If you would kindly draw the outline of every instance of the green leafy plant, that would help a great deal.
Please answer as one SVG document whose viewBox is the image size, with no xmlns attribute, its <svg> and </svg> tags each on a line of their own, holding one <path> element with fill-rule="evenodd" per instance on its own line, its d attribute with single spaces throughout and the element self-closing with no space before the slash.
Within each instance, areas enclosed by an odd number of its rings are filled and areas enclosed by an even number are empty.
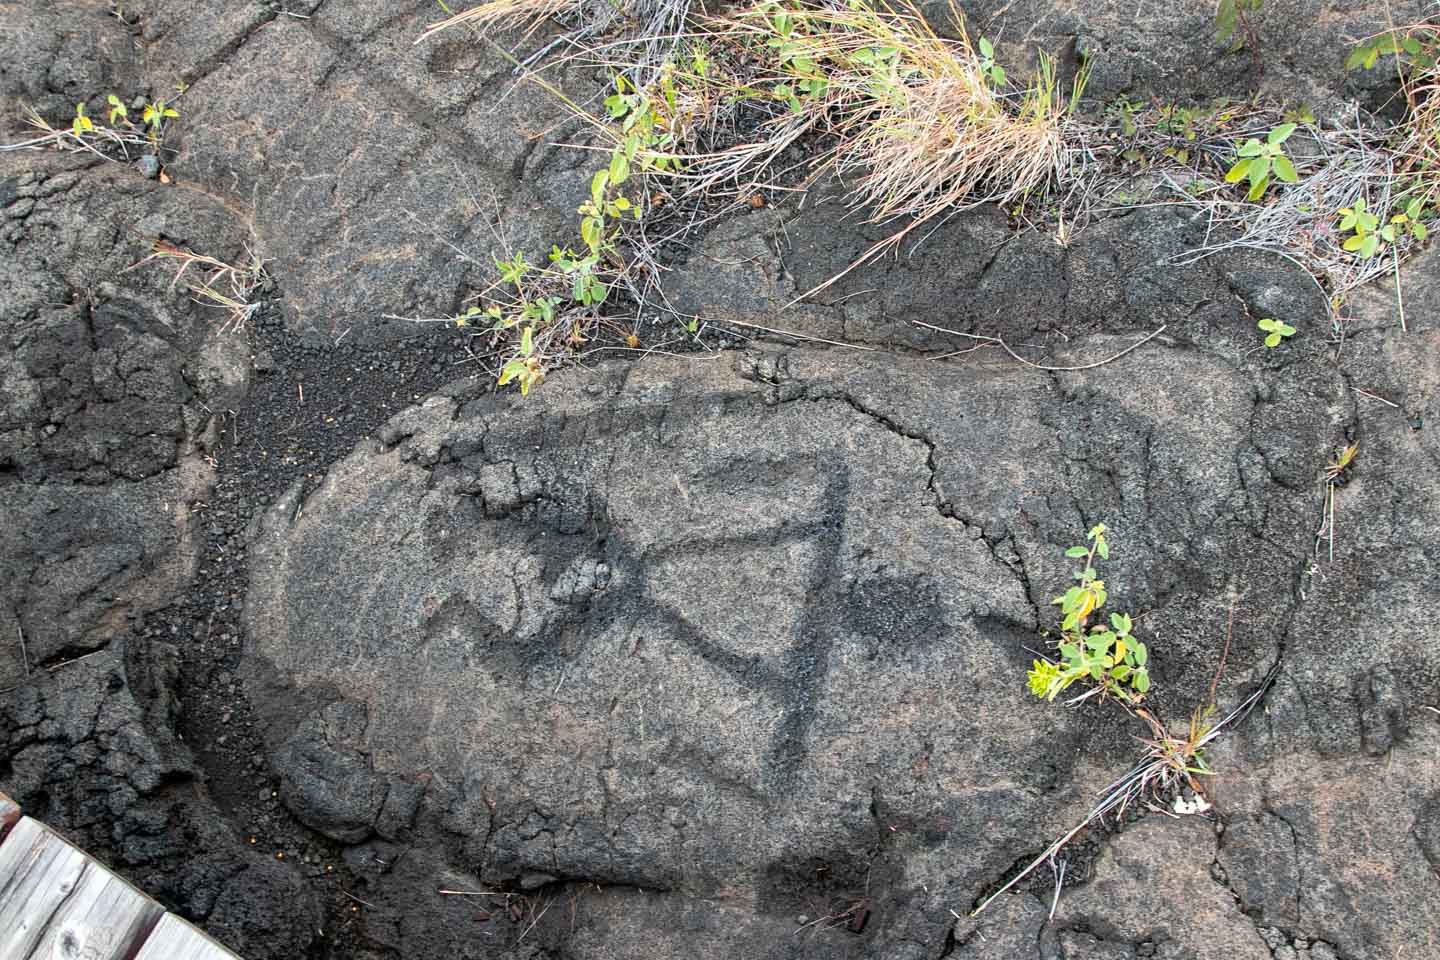
<svg viewBox="0 0 1440 960">
<path fill-rule="evenodd" d="M 167 119 L 176 118 L 180 116 L 179 112 L 172 107 L 167 106 L 164 100 L 146 103 L 142 115 L 142 123 L 149 128 L 149 135 L 152 140 L 158 142 L 161 136 L 164 123 Z"/>
<path fill-rule="evenodd" d="M 1231 53 L 1244 48 L 1247 44 L 1254 45 L 1254 35 L 1246 14 L 1260 11 L 1264 0 L 1218 0 L 1215 18 L 1215 40 L 1217 45 L 1227 47 Z"/>
<path fill-rule="evenodd" d="M 1426 70 L 1433 69 L 1437 64 L 1433 37 L 1427 38 L 1429 42 L 1423 41 L 1416 35 L 1415 28 L 1386 31 L 1357 43 L 1346 58 L 1345 69 L 1350 72 L 1357 69 L 1372 70 L 1381 56 L 1393 54 L 1412 67 Z"/>
<path fill-rule="evenodd" d="M 978 42 L 979 65 L 981 72 L 989 81 L 992 85 L 998 88 L 1004 85 L 1006 81 L 1005 69 L 996 62 L 993 44 L 987 38 L 981 37 Z"/>
<path fill-rule="evenodd" d="M 1227 183 L 1235 183 L 1247 178 L 1249 185 L 1247 199 L 1255 201 L 1260 199 L 1269 185 L 1272 171 L 1279 180 L 1288 183 L 1298 183 L 1298 176 L 1293 163 L 1284 152 L 1283 144 L 1297 128 L 1296 123 L 1285 123 L 1269 132 L 1264 143 L 1255 138 L 1250 139 L 1237 149 L 1235 162 L 1224 176 Z"/>
<path fill-rule="evenodd" d="M 522 396 L 528 395 L 530 389 L 542 382 L 545 376 L 541 362 L 535 352 L 532 326 L 527 326 L 522 329 L 519 356 L 506 363 L 502 369 L 498 382 L 498 386 L 504 386 L 513 380 L 519 384 Z"/>
<path fill-rule="evenodd" d="M 86 133 L 94 132 L 96 128 L 92 120 L 85 113 L 85 106 L 83 102 L 76 104 L 76 114 L 72 121 L 71 130 L 76 138 L 80 138 Z"/>
<path fill-rule="evenodd" d="M 1264 340 L 1265 347 L 1270 348 L 1277 347 L 1284 339 L 1293 335 L 1297 331 L 1294 327 L 1274 318 L 1267 318 L 1259 320 L 1257 326 L 1267 334 Z"/>
<path fill-rule="evenodd" d="M 1341 232 L 1350 234 L 1342 244 L 1344 250 L 1355 254 L 1362 259 L 1368 259 L 1380 253 L 1383 247 L 1408 237 L 1418 242 L 1425 241 L 1429 230 L 1421 219 L 1426 213 L 1422 198 L 1412 197 L 1401 210 L 1393 213 L 1383 225 L 1378 214 L 1368 209 L 1364 197 L 1357 199 L 1355 206 L 1338 210 L 1341 217 L 1339 228 Z"/>
<path fill-rule="evenodd" d="M 1381 231 L 1382 236 L 1387 242 L 1394 243 L 1396 239 L 1407 235 L 1418 242 L 1423 242 L 1428 237 L 1428 229 L 1421 219 L 1427 213 L 1422 197 L 1411 197 L 1401 211 L 1392 215 L 1388 224 Z"/>
<path fill-rule="evenodd" d="M 1343 243 L 1343 249 L 1367 259 L 1375 255 L 1381 242 L 1379 230 L 1379 218 L 1377 214 L 1368 210 L 1365 198 L 1360 197 L 1353 207 L 1341 208 L 1339 212 L 1341 219 L 1339 228 L 1342 233 L 1352 233 Z"/>
<path fill-rule="evenodd" d="M 124 103 L 114 94 L 112 93 L 107 96 L 107 102 L 110 106 L 109 119 L 110 124 L 113 125 L 119 120 L 124 121 L 128 121 L 128 111 Z"/>
<path fill-rule="evenodd" d="M 1147 646 L 1133 636 L 1133 620 L 1128 614 L 1110 613 L 1107 623 L 1089 624 L 1090 618 L 1099 614 L 1107 599 L 1104 581 L 1098 578 L 1094 561 L 1110 559 L 1105 524 L 1098 524 L 1087 534 L 1088 546 L 1075 546 L 1064 551 L 1067 557 L 1083 560 L 1083 567 L 1074 574 L 1077 583 L 1052 602 L 1063 609 L 1057 660 L 1035 659 L 1027 677 L 1029 690 L 1034 695 L 1051 701 L 1075 682 L 1085 680 L 1094 685 L 1090 692 L 1075 699 L 1082 700 L 1094 695 L 1113 696 L 1127 703 L 1138 703 L 1150 688 Z"/>
</svg>

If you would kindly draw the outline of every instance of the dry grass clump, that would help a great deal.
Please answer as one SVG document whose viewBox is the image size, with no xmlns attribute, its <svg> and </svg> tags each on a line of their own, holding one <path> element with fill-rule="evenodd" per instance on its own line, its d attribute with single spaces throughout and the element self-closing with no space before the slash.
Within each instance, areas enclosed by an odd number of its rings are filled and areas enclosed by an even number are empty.
<svg viewBox="0 0 1440 960">
<path fill-rule="evenodd" d="M 170 284 L 172 290 L 192 267 L 197 268 L 195 273 L 186 283 L 196 303 L 226 310 L 226 319 L 219 331 L 240 331 L 261 305 L 249 300 L 255 290 L 266 278 L 263 260 L 251 251 L 248 264 L 237 266 L 195 252 L 162 239 L 155 239 L 150 254 L 127 269 L 132 270 L 152 261 L 169 261 L 178 266 Z"/>
<path fill-rule="evenodd" d="M 909 215 L 922 222 L 961 205 L 1013 199 L 1035 189 L 1060 172 L 1065 153 L 1060 128 L 1061 113 L 1052 102 L 1051 91 L 1038 84 L 1016 104 L 1000 95 L 991 83 L 957 15 L 958 40 L 941 39 L 915 8 L 883 5 L 852 4 L 795 13 L 796 29 L 782 47 L 785 72 L 800 83 L 813 73 L 810 64 L 824 64 L 823 86 L 802 105 L 805 111 L 825 115 L 826 128 L 839 139 L 833 159 L 837 173 L 855 177 L 854 198 L 876 222 Z"/>
<path fill-rule="evenodd" d="M 421 33 L 417 43 L 455 26 L 468 26 L 481 37 L 491 32 L 524 28 L 524 37 L 529 37 L 544 23 L 554 21 L 564 25 L 565 32 L 525 59 L 524 67 L 532 66 L 557 47 L 588 51 L 590 39 L 614 32 L 619 38 L 618 43 L 639 51 L 626 73 L 639 82 L 646 82 L 670 55 L 682 37 L 689 10 L 689 0 L 487 0 L 477 5 L 432 24 Z"/>
<path fill-rule="evenodd" d="M 1053 64 L 1043 59 L 1040 75 L 1030 89 L 1008 96 L 996 85 L 985 60 L 972 45 L 955 8 L 956 39 L 941 38 L 913 5 L 831 1 L 789 10 L 768 2 L 704 24 L 718 44 L 754 51 L 770 72 L 747 80 L 746 94 L 769 99 L 774 109 L 755 139 L 691 161 L 691 190 L 714 194 L 728 181 L 742 193 L 767 184 L 761 177 L 787 149 L 817 133 L 826 146 L 811 164 L 810 181 L 832 171 L 850 185 L 850 203 L 872 223 L 908 218 L 910 222 L 862 256 L 858 265 L 898 243 L 915 228 L 961 209 L 987 202 L 1007 202 L 1043 189 L 1062 178 L 1068 157 L 1063 131 L 1067 108 L 1056 88 Z"/>
<path fill-rule="evenodd" d="M 1414 178 L 1414 195 L 1421 197 L 1425 206 L 1433 210 L 1440 202 L 1440 66 L 1433 65 L 1417 71 L 1406 80 L 1404 88 L 1409 110 L 1399 151 L 1402 158 L 1401 171 Z M 1412 28 L 1412 33 L 1432 55 L 1440 55 L 1440 24 L 1420 24 Z"/>
<path fill-rule="evenodd" d="M 529 33 L 546 20 L 561 14 L 578 12 L 589 0 L 489 0 L 479 5 L 449 16 L 429 26 L 419 37 L 422 41 L 442 31 L 465 24 L 484 33 L 494 29 L 508 29 L 524 26 Z"/>
</svg>

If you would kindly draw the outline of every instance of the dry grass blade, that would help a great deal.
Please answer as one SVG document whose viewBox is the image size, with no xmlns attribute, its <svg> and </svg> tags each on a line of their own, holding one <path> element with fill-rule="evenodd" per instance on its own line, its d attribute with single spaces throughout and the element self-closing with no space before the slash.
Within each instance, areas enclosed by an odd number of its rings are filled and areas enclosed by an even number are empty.
<svg viewBox="0 0 1440 960">
<path fill-rule="evenodd" d="M 492 29 L 504 29 L 524 25 L 529 33 L 545 20 L 568 11 L 576 11 L 586 4 L 586 0 L 490 0 L 477 6 L 448 17 L 427 27 L 415 42 L 421 42 L 442 31 L 457 26 L 468 25 L 483 33 Z"/>
<path fill-rule="evenodd" d="M 266 276 L 263 260 L 252 252 L 248 263 L 243 266 L 235 266 L 212 257 L 202 255 L 159 238 L 152 245 L 152 253 L 127 268 L 127 272 L 156 260 L 167 260 L 179 265 L 169 287 L 172 291 L 192 266 L 202 277 L 187 282 L 196 303 L 227 310 L 227 318 L 220 331 L 240 330 L 259 308 L 260 304 L 250 302 L 250 296 Z"/>
<path fill-rule="evenodd" d="M 1409 114 L 1405 127 L 1405 136 L 1399 148 L 1402 157 L 1401 170 L 1415 178 L 1416 195 L 1420 197 L 1426 207 L 1433 209 L 1440 201 L 1440 66 L 1433 66 L 1419 72 L 1406 81 L 1405 92 L 1409 105 Z M 1423 41 L 1429 49 L 1440 51 L 1440 28 L 1433 24 L 1422 24 L 1411 29 L 1425 37 Z"/>
</svg>

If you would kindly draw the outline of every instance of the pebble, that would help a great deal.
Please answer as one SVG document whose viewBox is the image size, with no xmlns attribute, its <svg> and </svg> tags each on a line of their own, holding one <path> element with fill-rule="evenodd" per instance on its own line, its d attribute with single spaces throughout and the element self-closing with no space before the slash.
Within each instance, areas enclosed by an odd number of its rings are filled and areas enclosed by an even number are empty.
<svg viewBox="0 0 1440 960">
<path fill-rule="evenodd" d="M 147 155 L 141 157 L 137 162 L 136 166 L 144 177 L 152 180 L 157 179 L 160 171 L 160 164 L 158 158 L 152 155 Z"/>
</svg>

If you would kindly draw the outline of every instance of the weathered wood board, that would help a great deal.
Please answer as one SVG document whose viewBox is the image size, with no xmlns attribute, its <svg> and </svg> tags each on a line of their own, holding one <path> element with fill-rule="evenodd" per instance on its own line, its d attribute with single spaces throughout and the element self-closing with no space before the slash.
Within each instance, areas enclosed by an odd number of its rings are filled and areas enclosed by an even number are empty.
<svg viewBox="0 0 1440 960">
<path fill-rule="evenodd" d="M 85 958 L 89 960 L 122 960 L 131 957 L 164 913 L 162 907 L 36 820 L 23 816 L 0 844 L 0 956 L 7 960 L 38 960 L 42 958 Z"/>
<path fill-rule="evenodd" d="M 172 914 L 166 914 L 160 921 L 134 960 L 241 960 L 238 956 L 189 923 Z"/>
</svg>

